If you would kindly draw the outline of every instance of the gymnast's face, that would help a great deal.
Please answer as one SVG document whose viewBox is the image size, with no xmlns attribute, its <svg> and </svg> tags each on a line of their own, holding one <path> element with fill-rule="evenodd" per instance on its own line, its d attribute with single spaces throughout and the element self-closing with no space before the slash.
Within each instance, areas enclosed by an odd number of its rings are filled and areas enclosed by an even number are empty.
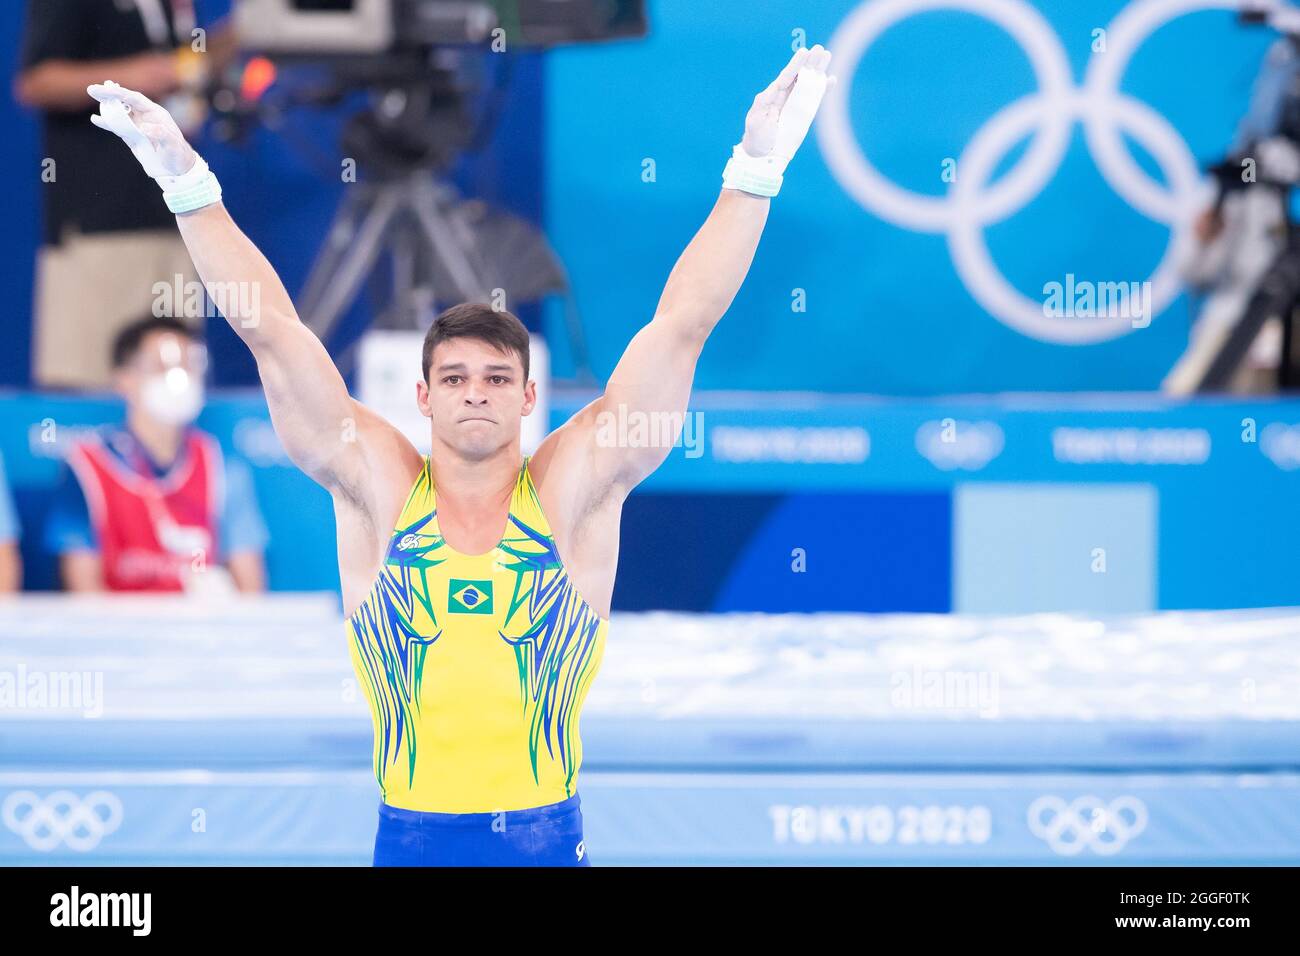
<svg viewBox="0 0 1300 956">
<path fill-rule="evenodd" d="M 459 337 L 438 343 L 431 357 L 428 381 L 417 384 L 417 399 L 422 414 L 431 419 L 433 445 L 450 448 L 470 460 L 484 460 L 520 438 L 522 418 L 531 413 L 536 404 L 536 387 L 533 381 L 524 381 L 522 362 L 513 351 L 502 352 L 484 341 L 467 337 Z"/>
</svg>

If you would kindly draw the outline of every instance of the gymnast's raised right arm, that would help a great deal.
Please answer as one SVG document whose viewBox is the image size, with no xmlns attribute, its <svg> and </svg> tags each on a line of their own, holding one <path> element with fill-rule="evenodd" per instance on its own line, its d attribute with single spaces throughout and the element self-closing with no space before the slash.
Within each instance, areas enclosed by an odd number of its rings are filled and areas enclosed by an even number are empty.
<svg viewBox="0 0 1300 956">
<path fill-rule="evenodd" d="M 160 183 L 198 273 L 215 303 L 226 305 L 226 320 L 254 354 L 276 433 L 293 463 L 325 488 L 364 507 L 369 480 L 367 459 L 372 454 L 392 452 L 391 444 L 402 440 L 396 429 L 352 399 L 334 363 L 316 335 L 299 320 L 290 297 L 270 263 L 238 227 L 220 200 L 220 189 L 166 110 L 141 94 L 110 83 L 93 85 L 87 90 L 102 106 L 93 123 L 121 137 L 151 177 Z M 232 302 L 249 307 L 246 315 L 231 307 Z"/>
<path fill-rule="evenodd" d="M 364 465 L 356 436 L 358 411 L 329 353 L 314 333 L 301 322 L 289 296 L 271 264 L 239 228 L 221 202 L 177 216 L 177 223 L 196 269 L 214 301 L 239 302 L 250 306 L 246 315 L 228 306 L 226 320 L 254 354 L 276 433 L 289 456 L 299 468 L 328 490 L 347 490 L 362 484 Z"/>
</svg>

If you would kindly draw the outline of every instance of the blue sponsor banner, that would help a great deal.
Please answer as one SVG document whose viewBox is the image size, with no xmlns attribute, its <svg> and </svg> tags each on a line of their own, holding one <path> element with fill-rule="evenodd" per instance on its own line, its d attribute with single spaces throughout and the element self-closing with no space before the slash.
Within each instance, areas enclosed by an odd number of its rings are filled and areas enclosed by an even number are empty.
<svg viewBox="0 0 1300 956">
<path fill-rule="evenodd" d="M 756 774 L 588 774 L 584 780 L 586 835 L 595 860 L 602 852 L 628 862 L 774 863 L 1054 865 L 1294 862 L 1299 852 L 1292 823 L 1300 776 L 1285 773 L 1248 775 L 946 774 Z"/>
<path fill-rule="evenodd" d="M 842 572 L 830 587 L 864 594 L 854 610 L 947 610 L 952 606 L 946 572 L 940 586 L 949 599 L 932 604 L 936 569 L 917 553 L 949 555 L 953 530 L 924 507 L 913 507 L 903 526 L 862 548 L 837 533 L 849 513 L 868 514 L 879 506 L 877 495 L 901 492 L 947 494 L 971 483 L 1063 485 L 1083 500 L 1092 486 L 1142 486 L 1149 504 L 1142 520 L 1150 530 L 1125 542 L 1142 554 L 1137 572 L 1154 583 L 1139 594 L 1083 596 L 1067 609 L 1098 612 L 1142 608 L 1221 608 L 1300 605 L 1300 578 L 1294 573 L 1300 530 L 1300 400 L 1169 400 L 1150 395 L 1014 395 L 906 401 L 852 396 L 698 393 L 683 420 L 677 446 L 639 492 L 715 496 L 715 512 L 737 493 L 792 496 L 851 491 L 860 495 L 856 502 L 827 505 L 800 526 Z M 752 590 L 738 604 L 735 577 L 714 591 L 715 601 L 683 605 L 684 609 L 774 609 L 775 595 L 792 591 L 789 575 L 779 592 L 768 577 L 756 574 Z M 891 607 L 881 608 L 853 571 L 864 560 L 868 577 L 887 567 L 913 572 Z M 736 563 L 790 561 L 799 536 L 788 534 L 761 555 L 736 551 Z M 692 563 L 694 550 L 722 547 L 735 533 L 712 538 L 707 526 L 680 542 L 683 562 Z M 1015 595 L 1013 582 L 1006 601 L 998 604 L 971 602 L 986 611 L 1015 612 L 1042 609 L 1037 596 Z M 625 541 L 666 534 L 656 521 L 623 525 Z M 746 545 L 764 542 L 767 516 L 781 510 L 774 504 L 752 522 Z M 558 422 L 588 401 L 590 396 L 561 397 L 552 411 Z M 1080 570 L 1099 570 L 1090 548 L 1079 554 Z M 989 542 L 1005 530 L 993 524 L 984 531 Z M 674 592 L 668 584 L 655 590 L 660 600 Z M 667 426 L 651 423 L 643 433 L 651 436 Z M 801 610 L 793 599 L 780 610 Z M 978 555 L 982 542 L 967 542 Z M 693 511 L 709 511 L 703 501 Z"/>
<path fill-rule="evenodd" d="M 607 865 L 700 864 L 1292 865 L 1300 858 L 1293 821 L 1300 777 L 1290 773 L 1224 774 L 951 774 L 587 773 L 581 787 L 584 832 L 594 863 Z M 17 767 L 0 770 L 0 797 L 13 823 L 0 829 L 0 861 L 7 865 L 242 864 L 369 865 L 379 804 L 373 778 L 366 770 L 120 771 L 50 772 Z"/>
<path fill-rule="evenodd" d="M 673 452 L 626 506 L 615 607 L 697 610 L 880 610 L 945 611 L 953 608 L 953 496 L 963 487 L 981 484 L 1054 486 L 1088 501 L 1092 486 L 1138 486 L 1144 499 L 1143 536 L 1126 538 L 1154 582 L 1147 599 L 1106 597 L 1093 611 L 1152 605 L 1157 608 L 1216 608 L 1300 605 L 1300 493 L 1300 401 L 1169 401 L 1141 396 L 1026 396 L 915 401 L 854 397 L 696 393 Z M 272 587 L 279 590 L 336 589 L 338 583 L 332 507 L 328 495 L 293 467 L 277 441 L 259 392 L 215 395 L 199 422 L 251 466 L 271 538 L 268 560 Z M 20 509 L 27 587 L 53 587 L 53 557 L 40 552 L 39 536 L 64 445 L 80 429 L 119 419 L 121 406 L 112 399 L 18 393 L 0 399 L 0 451 Z M 558 425 L 591 398 L 587 393 L 556 393 L 551 424 Z M 987 519 L 971 524 L 991 542 L 1003 530 Z M 807 577 L 790 574 L 805 558 Z"/>
<path fill-rule="evenodd" d="M 1281 492 L 1300 477 L 1300 400 L 1211 400 L 1177 401 L 1139 395 L 1017 395 L 896 400 L 861 396 L 765 395 L 754 393 L 718 397 L 696 393 L 673 454 L 641 487 L 658 491 L 707 488 L 776 491 L 855 488 L 951 488 L 962 481 L 1156 482 L 1160 487 L 1227 481 L 1257 483 L 1259 490 Z M 553 412 L 558 418 L 581 407 L 581 400 L 558 400 Z"/>
</svg>

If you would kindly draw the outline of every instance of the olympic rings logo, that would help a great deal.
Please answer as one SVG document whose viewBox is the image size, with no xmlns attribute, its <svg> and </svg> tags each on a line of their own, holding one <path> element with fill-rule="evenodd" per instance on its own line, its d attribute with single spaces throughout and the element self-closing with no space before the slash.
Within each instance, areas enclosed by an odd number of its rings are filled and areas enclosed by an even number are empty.
<svg viewBox="0 0 1300 956">
<path fill-rule="evenodd" d="M 91 792 L 83 798 L 68 790 L 56 791 L 44 799 L 31 790 L 12 791 L 0 806 L 0 817 L 7 828 L 24 839 L 30 848 L 44 852 L 52 851 L 62 844 L 75 851 L 87 852 L 97 847 L 104 838 L 118 829 L 124 816 L 122 804 L 116 795 L 102 790 Z"/>
<path fill-rule="evenodd" d="M 1086 847 L 1101 857 L 1118 853 L 1145 829 L 1148 819 L 1146 805 L 1134 796 L 1121 796 L 1107 804 L 1095 796 L 1082 796 L 1067 805 L 1064 799 L 1053 795 L 1045 795 L 1035 800 L 1028 809 L 1028 825 L 1031 832 L 1045 841 L 1052 850 L 1061 856 L 1076 856 Z"/>
<path fill-rule="evenodd" d="M 1210 9 L 1236 10 L 1239 0 L 1138 0 L 1123 9 L 1105 29 L 1106 50 L 1091 55 L 1081 88 L 1074 85 L 1066 51 L 1047 20 L 1025 0 L 867 0 L 845 19 L 830 41 L 841 80 L 827 91 L 817 126 L 819 144 L 830 170 L 842 187 L 866 210 L 894 224 L 917 231 L 945 234 L 955 270 L 973 297 L 989 314 L 1025 335 L 1057 344 L 1086 344 L 1118 337 L 1135 327 L 1127 316 L 1105 315 L 1087 319 L 1044 315 L 1043 302 L 1029 299 L 1010 284 L 992 258 L 983 234 L 986 227 L 1010 217 L 1036 197 L 1061 167 L 1075 123 L 1083 123 L 1087 145 L 1107 183 L 1136 211 L 1170 227 L 1170 240 L 1150 279 L 1152 315 L 1163 311 L 1181 291 L 1178 267 L 1192 239 L 1188 218 L 1205 199 L 1205 188 L 1190 148 L 1168 121 L 1147 105 L 1118 91 L 1132 55 L 1157 28 L 1188 13 Z M 956 161 L 958 174 L 945 197 L 912 192 L 887 179 L 867 161 L 853 131 L 848 107 L 853 75 L 867 49 L 892 25 L 917 13 L 943 9 L 972 13 L 994 22 L 1018 42 L 1030 60 L 1040 90 L 1005 106 L 977 132 Z M 1123 139 L 1127 132 L 1157 161 L 1168 186 L 1155 182 L 1132 158 Z M 1031 132 L 1035 135 L 1024 156 L 994 185 L 988 181 L 1008 152 Z"/>
</svg>

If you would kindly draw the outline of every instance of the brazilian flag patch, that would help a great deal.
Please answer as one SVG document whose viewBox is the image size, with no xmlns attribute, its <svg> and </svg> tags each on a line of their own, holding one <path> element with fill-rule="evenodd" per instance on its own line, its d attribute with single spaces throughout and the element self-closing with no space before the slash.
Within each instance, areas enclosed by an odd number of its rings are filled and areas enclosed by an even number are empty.
<svg viewBox="0 0 1300 956">
<path fill-rule="evenodd" d="M 469 580 L 452 578 L 449 583 L 448 604 L 448 614 L 492 614 L 492 582 L 488 580 Z"/>
</svg>

